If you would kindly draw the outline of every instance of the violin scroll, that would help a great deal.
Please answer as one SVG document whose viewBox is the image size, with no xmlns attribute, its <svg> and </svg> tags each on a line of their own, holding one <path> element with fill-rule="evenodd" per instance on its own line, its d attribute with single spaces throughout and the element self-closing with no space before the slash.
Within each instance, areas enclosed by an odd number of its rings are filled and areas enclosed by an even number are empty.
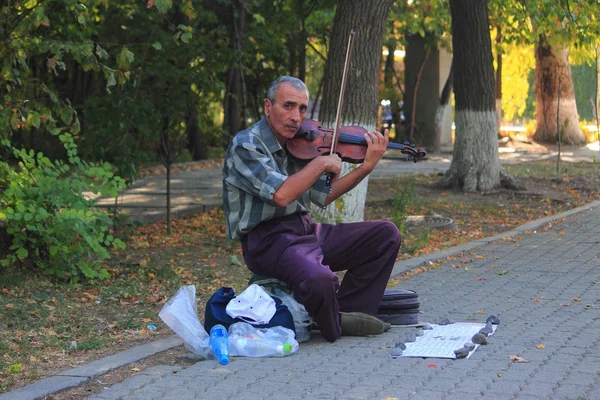
<svg viewBox="0 0 600 400">
<path fill-rule="evenodd" d="M 427 154 L 424 148 L 415 148 L 415 144 L 408 141 L 405 141 L 400 149 L 401 153 L 406 154 L 409 161 L 416 162 L 425 158 Z"/>
</svg>

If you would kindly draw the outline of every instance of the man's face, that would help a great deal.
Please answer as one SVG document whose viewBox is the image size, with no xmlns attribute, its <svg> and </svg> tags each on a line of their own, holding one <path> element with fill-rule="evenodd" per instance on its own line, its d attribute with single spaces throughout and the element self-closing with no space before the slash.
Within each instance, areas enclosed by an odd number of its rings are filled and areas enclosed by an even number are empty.
<svg viewBox="0 0 600 400">
<path fill-rule="evenodd" d="M 308 108 L 308 94 L 304 90 L 296 88 L 290 84 L 286 83 L 282 83 L 278 88 L 275 95 L 275 101 L 274 105 L 269 99 L 265 99 L 265 113 L 266 119 L 277 139 L 282 145 L 289 139 L 293 138 L 302 123 Z"/>
</svg>

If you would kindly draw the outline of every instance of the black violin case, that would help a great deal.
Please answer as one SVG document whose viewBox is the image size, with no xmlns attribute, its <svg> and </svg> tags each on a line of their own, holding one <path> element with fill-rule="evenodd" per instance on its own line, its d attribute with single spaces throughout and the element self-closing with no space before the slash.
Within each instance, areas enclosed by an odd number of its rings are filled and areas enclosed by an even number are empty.
<svg viewBox="0 0 600 400">
<path fill-rule="evenodd" d="M 378 318 L 393 325 L 411 325 L 419 323 L 419 308 L 420 304 L 418 294 L 414 291 L 398 289 L 386 289 L 382 297 L 382 300 L 379 307 L 377 315 Z"/>
</svg>

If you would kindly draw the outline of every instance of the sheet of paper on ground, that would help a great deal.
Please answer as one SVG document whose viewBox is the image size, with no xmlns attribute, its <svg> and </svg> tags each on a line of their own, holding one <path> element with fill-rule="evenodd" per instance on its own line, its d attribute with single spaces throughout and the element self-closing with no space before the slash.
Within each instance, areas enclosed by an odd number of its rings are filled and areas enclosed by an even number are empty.
<svg viewBox="0 0 600 400">
<path fill-rule="evenodd" d="M 402 353 L 401 357 L 423 357 L 446 358 L 456 358 L 454 351 L 462 347 L 466 343 L 470 342 L 473 335 L 486 326 L 485 324 L 475 323 L 458 323 L 443 325 L 431 324 L 432 330 L 424 330 L 424 335 L 417 338 L 416 342 L 405 343 L 407 348 Z M 480 345 L 476 345 L 475 349 L 468 354 L 467 359 L 475 352 Z M 497 326 L 493 325 L 494 333 Z"/>
</svg>

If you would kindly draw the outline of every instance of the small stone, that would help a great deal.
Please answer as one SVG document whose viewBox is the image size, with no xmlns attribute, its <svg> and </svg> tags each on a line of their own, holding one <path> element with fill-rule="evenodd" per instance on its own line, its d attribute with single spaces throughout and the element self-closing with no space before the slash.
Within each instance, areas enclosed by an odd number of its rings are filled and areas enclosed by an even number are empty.
<svg viewBox="0 0 600 400">
<path fill-rule="evenodd" d="M 475 349 L 475 344 L 471 342 L 466 342 L 463 346 L 463 347 L 469 349 L 467 350 L 471 351 Z"/>
<path fill-rule="evenodd" d="M 416 340 L 416 336 L 414 332 L 408 332 L 410 333 L 406 333 L 406 338 L 405 342 L 415 342 Z"/>
<path fill-rule="evenodd" d="M 447 325 L 452 324 L 455 322 L 448 318 L 444 318 L 437 324 L 442 325 Z"/>
<path fill-rule="evenodd" d="M 424 330 L 433 330 L 433 327 L 429 324 L 427 323 L 423 325 L 422 328 Z"/>
<path fill-rule="evenodd" d="M 397 340 L 394 345 L 394 348 L 400 348 L 402 350 L 406 349 L 406 345 L 400 340 Z"/>
<path fill-rule="evenodd" d="M 467 358 L 465 357 L 467 357 L 469 353 L 469 349 L 463 347 L 454 351 L 454 353 L 457 359 Z"/>
<path fill-rule="evenodd" d="M 499 325 L 500 323 L 500 322 L 499 318 L 494 315 L 490 315 L 486 320 L 486 323 L 490 322 L 494 325 Z"/>
<path fill-rule="evenodd" d="M 482 345 L 486 345 L 487 343 L 487 338 L 484 334 L 480 333 L 475 333 L 477 334 L 474 334 L 471 340 L 473 343 Z"/>
<path fill-rule="evenodd" d="M 399 357 L 402 355 L 403 351 L 401 348 L 393 348 L 391 352 L 390 357 L 394 358 Z"/>
<path fill-rule="evenodd" d="M 492 333 L 493 333 L 493 328 L 491 327 L 491 323 L 490 325 L 486 325 L 484 328 L 480 329 L 479 333 L 483 334 L 487 337 L 488 336 Z"/>
<path fill-rule="evenodd" d="M 424 334 L 424 333 L 423 329 L 418 328 L 417 330 L 416 328 L 415 335 L 418 336 L 423 336 Z"/>
</svg>

